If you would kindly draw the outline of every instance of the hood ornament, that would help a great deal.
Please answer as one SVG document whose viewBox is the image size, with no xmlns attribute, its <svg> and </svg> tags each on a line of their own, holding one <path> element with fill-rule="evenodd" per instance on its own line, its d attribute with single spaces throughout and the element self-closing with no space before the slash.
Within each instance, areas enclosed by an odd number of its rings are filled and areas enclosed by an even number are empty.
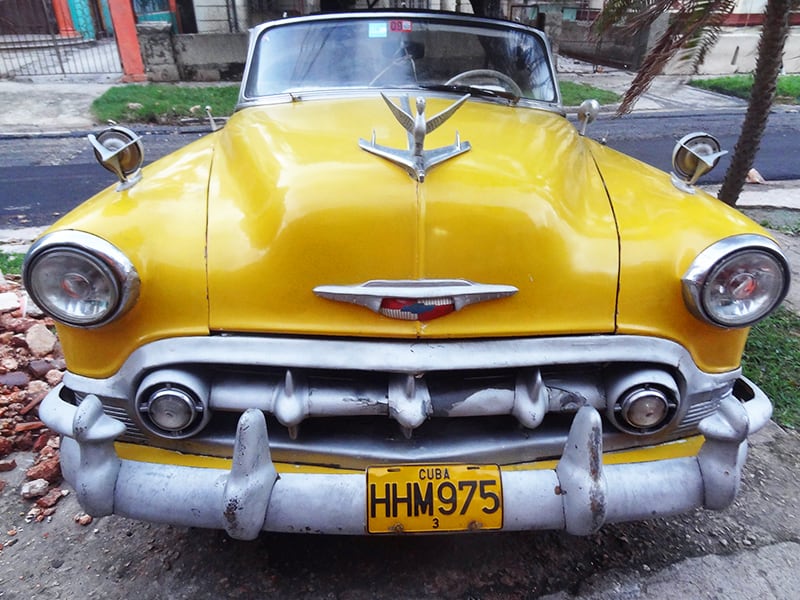
<svg viewBox="0 0 800 600">
<path fill-rule="evenodd" d="M 390 318 L 403 320 L 426 321 L 441 317 L 459 310 L 468 305 L 512 296 L 519 290 L 511 285 L 483 284 L 461 279 L 422 279 L 420 280 L 373 280 L 357 285 L 324 285 L 315 287 L 313 291 L 317 296 L 330 300 L 359 305 Z"/>
<path fill-rule="evenodd" d="M 373 129 L 371 142 L 359 138 L 359 146 L 366 151 L 385 159 L 403 168 L 419 182 L 423 182 L 428 171 L 435 166 L 470 150 L 471 146 L 469 142 L 461 142 L 458 131 L 453 145 L 429 150 L 423 149 L 426 135 L 436 129 L 453 115 L 471 95 L 467 94 L 439 113 L 427 120 L 425 113 L 426 99 L 421 96 L 416 98 L 416 115 L 411 115 L 410 100 L 408 95 L 401 98 L 402 107 L 393 103 L 385 94 L 381 93 L 381 96 L 395 117 L 408 133 L 408 150 L 392 148 L 376 144 L 376 135 Z"/>
</svg>

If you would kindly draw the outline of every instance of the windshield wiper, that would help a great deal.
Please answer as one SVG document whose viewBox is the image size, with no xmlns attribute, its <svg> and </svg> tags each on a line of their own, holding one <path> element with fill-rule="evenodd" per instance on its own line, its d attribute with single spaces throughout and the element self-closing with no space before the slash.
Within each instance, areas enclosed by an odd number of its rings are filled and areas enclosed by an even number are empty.
<svg viewBox="0 0 800 600">
<path fill-rule="evenodd" d="M 435 91 L 449 91 L 464 94 L 470 94 L 474 96 L 483 97 L 500 98 L 508 100 L 515 104 L 520 100 L 519 96 L 509 91 L 503 90 L 497 90 L 473 85 L 455 84 L 418 84 L 419 88 Z"/>
</svg>

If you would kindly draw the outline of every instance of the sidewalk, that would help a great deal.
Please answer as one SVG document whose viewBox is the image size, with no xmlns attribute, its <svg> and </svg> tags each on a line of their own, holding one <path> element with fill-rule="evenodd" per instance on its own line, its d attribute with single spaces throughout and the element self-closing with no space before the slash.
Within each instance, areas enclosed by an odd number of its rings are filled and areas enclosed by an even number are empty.
<svg viewBox="0 0 800 600">
<path fill-rule="evenodd" d="M 3 109 L 0 113 L 0 134 L 36 134 L 59 133 L 92 129 L 98 125 L 91 113 L 90 108 L 92 102 L 110 88 L 113 84 L 101 83 L 66 83 L 47 81 L 39 83 L 27 83 L 5 80 L 0 80 L 0 105 Z"/>
<path fill-rule="evenodd" d="M 0 113 L 0 134 L 43 134 L 82 131 L 98 126 L 90 111 L 92 101 L 114 85 L 101 78 L 96 82 L 64 83 L 62 79 L 40 78 L 35 83 L 0 79 L 0 106 L 5 107 Z M 636 113 L 646 111 L 695 110 L 699 107 L 711 110 L 729 109 L 740 110 L 746 108 L 746 101 L 686 86 L 687 76 L 658 76 L 648 91 L 638 101 L 635 107 Z M 589 63 L 565 57 L 558 57 L 558 75 L 561 80 L 584 83 L 621 94 L 628 88 L 634 76 L 633 72 L 607 67 L 598 67 Z M 604 110 L 612 111 L 614 107 L 608 106 Z"/>
<path fill-rule="evenodd" d="M 635 104 L 634 111 L 638 113 L 643 111 L 696 110 L 701 107 L 705 110 L 745 109 L 748 103 L 744 100 L 692 87 L 686 84 L 691 77 L 684 75 L 662 75 L 656 77 L 647 92 L 640 97 Z M 559 80 L 585 84 L 617 93 L 621 96 L 627 91 L 636 73 L 611 67 L 595 65 L 566 57 L 559 56 L 557 67 Z M 615 107 L 606 107 L 611 112 Z"/>
</svg>

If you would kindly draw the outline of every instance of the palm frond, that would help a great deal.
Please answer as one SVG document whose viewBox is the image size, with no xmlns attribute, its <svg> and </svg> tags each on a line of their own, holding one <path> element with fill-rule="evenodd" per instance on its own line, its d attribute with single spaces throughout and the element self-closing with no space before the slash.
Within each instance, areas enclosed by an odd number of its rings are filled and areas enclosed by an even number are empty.
<svg viewBox="0 0 800 600">
<path fill-rule="evenodd" d="M 605 9 L 595 24 L 599 31 L 608 31 L 616 25 L 625 33 L 636 32 L 653 23 L 657 17 L 666 12 L 670 12 L 670 22 L 666 29 L 646 55 L 617 112 L 618 116 L 630 111 L 638 98 L 648 90 L 653 80 L 677 54 L 681 60 L 690 60 L 693 71 L 697 70 L 719 37 L 721 27 L 725 19 L 735 7 L 736 0 L 689 0 L 676 2 L 665 0 L 654 0 L 647 2 L 643 10 L 636 13 L 630 11 L 642 6 L 641 0 L 614 0 L 608 5 L 613 10 L 604 18 Z"/>
<path fill-rule="evenodd" d="M 606 33 L 614 27 L 618 27 L 626 33 L 635 32 L 652 24 L 658 16 L 670 10 L 675 0 L 610 0 L 595 20 L 592 28 L 600 35 Z"/>
</svg>

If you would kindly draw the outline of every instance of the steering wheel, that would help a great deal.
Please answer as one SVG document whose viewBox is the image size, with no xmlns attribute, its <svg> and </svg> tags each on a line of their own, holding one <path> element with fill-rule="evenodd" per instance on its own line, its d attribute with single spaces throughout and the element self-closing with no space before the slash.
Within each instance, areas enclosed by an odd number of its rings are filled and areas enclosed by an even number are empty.
<svg viewBox="0 0 800 600">
<path fill-rule="evenodd" d="M 469 79 L 479 79 L 491 78 L 495 79 L 506 87 L 511 92 L 518 97 L 522 97 L 523 93 L 518 84 L 509 76 L 501 72 L 491 69 L 476 69 L 462 72 L 456 75 L 445 82 L 445 85 L 455 85 Z"/>
</svg>

